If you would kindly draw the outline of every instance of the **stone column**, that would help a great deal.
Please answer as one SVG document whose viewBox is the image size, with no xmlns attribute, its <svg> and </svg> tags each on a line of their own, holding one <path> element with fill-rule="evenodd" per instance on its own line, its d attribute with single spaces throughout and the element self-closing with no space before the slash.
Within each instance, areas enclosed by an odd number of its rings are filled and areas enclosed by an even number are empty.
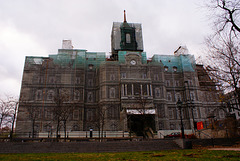
<svg viewBox="0 0 240 161">
<path fill-rule="evenodd" d="M 125 95 L 127 95 L 127 84 L 125 84 Z"/>
<path fill-rule="evenodd" d="M 149 85 L 147 83 L 147 94 L 149 97 Z"/>
<path fill-rule="evenodd" d="M 134 85 L 132 83 L 132 95 L 134 95 Z"/>
</svg>

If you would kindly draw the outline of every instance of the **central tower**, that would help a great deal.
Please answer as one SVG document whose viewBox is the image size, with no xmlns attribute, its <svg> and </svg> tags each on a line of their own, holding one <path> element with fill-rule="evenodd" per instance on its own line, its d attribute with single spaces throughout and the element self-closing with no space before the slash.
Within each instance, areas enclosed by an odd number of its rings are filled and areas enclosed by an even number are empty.
<svg viewBox="0 0 240 161">
<path fill-rule="evenodd" d="M 113 23 L 111 39 L 112 53 L 112 54 L 111 58 L 114 60 L 118 60 L 118 51 L 137 51 L 141 52 L 143 51 L 143 47 L 142 30 L 141 24 L 137 23 L 128 23 L 126 19 L 126 14 L 124 9 L 124 21 L 122 22 L 115 22 Z"/>
</svg>

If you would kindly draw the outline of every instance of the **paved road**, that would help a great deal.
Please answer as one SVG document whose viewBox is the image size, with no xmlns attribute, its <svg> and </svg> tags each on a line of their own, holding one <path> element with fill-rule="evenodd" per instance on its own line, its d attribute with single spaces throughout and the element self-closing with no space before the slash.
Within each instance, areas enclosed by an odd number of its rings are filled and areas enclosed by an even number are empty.
<svg viewBox="0 0 240 161">
<path fill-rule="evenodd" d="M 180 147 L 172 140 L 159 140 L 155 141 L 127 141 L 105 142 L 0 142 L 0 153 L 72 153 L 80 153 L 101 152 L 116 152 L 139 151 L 156 151 L 163 150 L 176 149 L 180 149 Z"/>
</svg>

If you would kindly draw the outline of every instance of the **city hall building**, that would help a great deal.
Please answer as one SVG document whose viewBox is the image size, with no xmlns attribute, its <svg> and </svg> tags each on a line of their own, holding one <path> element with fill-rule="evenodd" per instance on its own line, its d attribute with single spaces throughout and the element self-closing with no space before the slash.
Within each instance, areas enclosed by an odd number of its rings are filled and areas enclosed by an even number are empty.
<svg viewBox="0 0 240 161">
<path fill-rule="evenodd" d="M 63 40 L 62 49 L 59 49 L 57 54 L 51 55 L 47 57 L 39 57 L 27 56 L 25 62 L 22 80 L 22 84 L 20 96 L 20 102 L 17 117 L 16 130 L 16 134 L 20 136 L 31 136 L 33 132 L 35 136 L 43 137 L 56 136 L 56 131 L 58 127 L 61 135 L 65 128 L 69 137 L 89 137 L 89 130 L 93 131 L 93 137 L 97 135 L 99 131 L 103 131 L 105 137 L 127 137 L 131 135 L 151 137 L 155 134 L 164 135 L 181 130 L 181 118 L 182 118 L 185 131 L 193 132 L 195 122 L 205 121 L 211 113 L 218 118 L 224 118 L 224 112 L 218 110 L 217 93 L 215 86 L 201 65 L 196 64 L 194 56 L 188 53 L 187 48 L 181 46 L 173 53 L 169 55 L 154 55 L 148 59 L 143 47 L 142 28 L 140 23 L 128 23 L 125 18 L 123 22 L 114 22 L 112 27 L 111 44 L 112 51 L 110 58 L 103 52 L 90 52 L 80 49 L 74 49 L 70 40 Z M 64 118 L 60 119 L 56 116 L 61 111 L 62 107 L 66 107 Z M 177 101 L 181 102 L 181 117 L 179 109 L 177 105 Z"/>
</svg>

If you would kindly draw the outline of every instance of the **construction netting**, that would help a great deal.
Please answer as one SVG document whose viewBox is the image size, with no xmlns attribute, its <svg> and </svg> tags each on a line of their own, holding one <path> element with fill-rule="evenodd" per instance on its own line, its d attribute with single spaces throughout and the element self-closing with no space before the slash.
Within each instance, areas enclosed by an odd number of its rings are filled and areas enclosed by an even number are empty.
<svg viewBox="0 0 240 161">
<path fill-rule="evenodd" d="M 93 68 L 97 68 L 102 64 L 108 63 L 109 64 L 124 64 L 125 60 L 126 54 L 130 53 L 141 54 L 142 65 L 143 64 L 156 65 L 160 65 L 165 67 L 168 68 L 169 73 L 170 72 L 175 71 L 179 72 L 188 71 L 194 71 L 196 66 L 194 56 L 189 54 L 176 56 L 178 55 L 154 55 L 151 60 L 152 61 L 147 60 L 146 52 L 139 52 L 119 51 L 118 54 L 118 61 L 107 61 L 106 58 L 106 54 L 103 52 L 87 52 L 86 50 L 74 49 L 59 49 L 57 54 L 53 55 L 49 55 L 49 57 L 26 57 L 26 65 L 44 65 L 45 60 L 49 60 L 48 59 L 52 60 L 55 65 L 58 65 L 62 67 L 79 68 L 83 67 L 87 67 L 91 64 Z"/>
<path fill-rule="evenodd" d="M 161 63 L 165 66 L 163 67 L 169 68 L 167 69 L 169 72 L 178 71 L 176 72 L 189 71 L 194 71 L 196 66 L 195 61 L 195 59 L 193 55 L 188 54 L 186 55 L 178 55 L 180 56 L 172 55 L 154 55 L 152 58 L 151 64 L 152 63 L 156 63 L 156 62 Z"/>
</svg>

